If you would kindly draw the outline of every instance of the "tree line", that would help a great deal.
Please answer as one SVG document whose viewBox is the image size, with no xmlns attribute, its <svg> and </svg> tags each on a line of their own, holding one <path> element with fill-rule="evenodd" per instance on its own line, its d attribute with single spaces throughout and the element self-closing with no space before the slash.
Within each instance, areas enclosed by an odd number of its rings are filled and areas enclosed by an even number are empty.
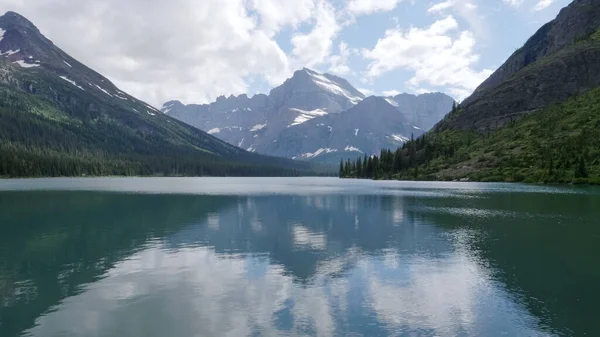
<svg viewBox="0 0 600 337">
<path fill-rule="evenodd" d="M 354 160 L 347 159 L 346 161 L 342 160 L 339 167 L 339 178 L 345 178 L 374 179 L 393 179 L 398 176 L 412 177 L 417 178 L 419 175 L 419 166 L 422 165 L 423 156 L 422 151 L 427 145 L 427 137 L 424 135 L 416 139 L 411 134 L 411 140 L 395 151 L 387 149 L 381 150 L 380 154 L 371 156 L 365 155 Z"/>
</svg>

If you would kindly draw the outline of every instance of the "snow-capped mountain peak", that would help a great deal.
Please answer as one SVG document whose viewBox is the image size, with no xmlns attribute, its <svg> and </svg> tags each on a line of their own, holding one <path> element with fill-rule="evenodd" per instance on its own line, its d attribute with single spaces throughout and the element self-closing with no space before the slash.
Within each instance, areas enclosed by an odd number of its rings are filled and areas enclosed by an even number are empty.
<svg viewBox="0 0 600 337">
<path fill-rule="evenodd" d="M 402 110 L 404 101 L 399 97 L 366 97 L 346 80 L 340 77 L 306 68 L 297 71 L 281 85 L 271 90 L 269 95 L 256 95 L 249 99 L 246 95 L 236 96 L 221 96 L 211 104 L 185 106 L 177 101 L 166 102 L 161 110 L 168 115 L 195 126 L 241 148 L 261 153 L 284 157 L 311 160 L 330 160 L 337 161 L 341 158 L 378 153 L 380 149 L 397 147 L 407 140 L 413 133 L 417 136 L 424 132 L 419 124 L 412 124 L 413 116 L 406 116 Z M 446 113 L 451 109 L 452 101 L 442 108 Z M 414 114 L 418 117 L 421 110 L 415 110 Z"/>
<path fill-rule="evenodd" d="M 340 95 L 346 97 L 352 104 L 356 105 L 365 98 L 364 95 L 357 90 L 351 87 L 348 82 L 340 78 L 327 74 L 322 74 L 307 68 L 302 69 L 309 75 L 314 83 L 322 89 L 335 95 Z"/>
</svg>

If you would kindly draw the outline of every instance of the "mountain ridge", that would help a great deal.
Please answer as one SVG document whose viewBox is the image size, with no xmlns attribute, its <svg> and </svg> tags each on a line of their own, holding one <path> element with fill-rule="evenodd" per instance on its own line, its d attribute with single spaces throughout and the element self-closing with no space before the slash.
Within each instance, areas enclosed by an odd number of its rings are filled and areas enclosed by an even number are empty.
<svg viewBox="0 0 600 337">
<path fill-rule="evenodd" d="M 441 122 L 439 126 L 440 130 L 455 128 L 464 129 L 492 130 L 497 129 L 521 116 L 552 104 L 561 102 L 574 95 L 581 94 L 597 86 L 600 75 L 600 68 L 589 66 L 600 58 L 597 48 L 588 44 L 579 46 L 588 50 L 564 50 L 577 45 L 578 41 L 584 40 L 600 28 L 600 3 L 593 0 L 576 0 L 560 11 L 557 17 L 541 27 L 523 46 L 509 57 L 506 61 L 467 98 L 461 104 L 463 113 Z M 529 66 L 538 67 L 533 71 L 526 71 Z M 536 76 L 535 82 L 526 76 Z M 583 82 L 587 76 L 589 83 Z M 581 72 L 573 76 L 572 72 Z"/>
<path fill-rule="evenodd" d="M 14 12 L 10 12 L 0 17 L 0 120 L 0 156 L 2 160 L 0 176 L 124 175 L 292 175 L 309 170 L 308 166 L 287 160 L 251 154 L 177 120 L 164 115 L 157 109 L 117 88 L 110 80 L 71 57 L 48 39 L 27 19 Z"/>
<path fill-rule="evenodd" d="M 340 165 L 340 176 L 383 179 L 460 180 L 546 183 L 600 184 L 600 1 L 576 0 L 560 11 L 558 16 L 540 29 L 468 98 L 455 108 L 427 134 L 405 144 L 395 152 L 384 152 L 367 162 L 367 170 L 357 162 Z"/>
<path fill-rule="evenodd" d="M 179 101 L 167 101 L 160 110 L 165 113 L 208 132 L 232 144 L 260 153 L 296 159 L 322 160 L 331 162 L 336 161 L 341 156 L 354 156 L 358 153 L 378 153 L 380 149 L 398 146 L 398 139 L 404 140 L 410 138 L 412 134 L 418 136 L 449 112 L 455 100 L 441 92 L 423 95 L 399 95 L 385 98 L 389 106 L 384 109 L 390 115 L 399 118 L 405 117 L 408 122 L 418 123 L 424 127 L 407 128 L 404 124 L 393 123 L 398 127 L 393 131 L 382 121 L 369 121 L 371 132 L 381 134 L 382 138 L 372 137 L 362 138 L 362 134 L 349 139 L 345 134 L 354 134 L 355 127 L 350 128 L 351 121 L 342 121 L 349 117 L 348 112 L 368 98 L 346 80 L 336 75 L 322 74 L 307 67 L 294 72 L 293 76 L 277 87 L 271 89 L 268 95 L 258 94 L 249 99 L 247 95 L 232 96 L 220 96 L 214 102 L 207 104 L 184 104 Z M 345 125 L 346 129 L 335 128 L 332 124 Z M 347 144 L 341 144 L 341 138 L 346 139 Z M 378 128 L 371 122 L 379 122 Z M 427 103 L 429 97 L 436 98 Z M 346 151 L 347 148 L 359 151 Z M 337 144 L 334 149 L 331 144 Z"/>
</svg>

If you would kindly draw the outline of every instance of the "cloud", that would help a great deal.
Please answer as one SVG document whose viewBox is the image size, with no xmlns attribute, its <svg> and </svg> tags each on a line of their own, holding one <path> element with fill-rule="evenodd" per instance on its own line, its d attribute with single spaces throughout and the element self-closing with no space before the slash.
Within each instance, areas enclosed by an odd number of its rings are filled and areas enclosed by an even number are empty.
<svg viewBox="0 0 600 337">
<path fill-rule="evenodd" d="M 260 26 L 265 33 L 272 35 L 276 33 L 282 28 L 286 26 L 290 26 L 295 27 L 301 23 L 307 21 L 312 15 L 315 9 L 315 4 L 314 0 L 250 0 L 249 5 L 250 9 L 255 11 L 259 14 L 261 23 Z"/>
<path fill-rule="evenodd" d="M 554 0 L 535 0 L 537 1 L 536 5 L 531 9 L 534 11 L 540 11 L 545 9 L 554 3 Z M 511 7 L 518 8 L 524 3 L 524 0 L 502 0 L 505 4 Z"/>
<path fill-rule="evenodd" d="M 397 28 L 388 30 L 383 38 L 379 39 L 375 47 L 371 50 L 364 49 L 362 53 L 364 58 L 370 61 L 366 74 L 368 78 L 375 78 L 395 69 L 403 69 L 413 72 L 413 77 L 407 82 L 408 86 L 416 90 L 423 84 L 439 87 L 446 87 L 459 99 L 463 99 L 471 92 L 486 78 L 493 72 L 489 69 L 477 71 L 472 68 L 479 61 L 479 56 L 473 52 L 475 44 L 474 35 L 469 31 L 458 32 L 458 37 L 453 38 L 452 34 L 458 31 L 458 23 L 451 15 L 435 22 L 431 26 L 424 29 L 413 27 L 407 31 Z"/>
<path fill-rule="evenodd" d="M 469 24 L 471 31 L 479 37 L 488 40 L 490 37 L 488 30 L 488 26 L 485 20 L 485 15 L 482 15 L 478 9 L 477 4 L 473 3 L 473 0 L 448 0 L 431 5 L 427 11 L 430 14 L 447 15 L 450 10 L 454 14 L 465 20 Z M 507 0 L 510 1 L 523 1 L 521 0 Z"/>
<path fill-rule="evenodd" d="M 331 49 L 333 44 L 333 40 L 341 30 L 341 25 L 338 23 L 335 10 L 333 6 L 325 2 L 321 2 L 317 5 L 315 24 L 313 28 L 309 33 L 303 34 L 296 34 L 292 37 L 291 41 L 293 48 L 292 53 L 298 65 L 313 67 L 326 61 L 331 53 Z"/>
<path fill-rule="evenodd" d="M 453 0 L 448 0 L 443 2 L 435 4 L 429 7 L 428 10 L 429 13 L 438 13 L 450 8 L 455 4 Z"/>
<path fill-rule="evenodd" d="M 386 96 L 396 96 L 400 94 L 402 92 L 395 90 L 386 90 L 388 91 L 383 91 L 383 95 Z"/>
<path fill-rule="evenodd" d="M 328 63 L 335 37 L 340 30 L 334 8 L 323 0 L 175 0 L 171 1 L 117 0 L 94 1 L 90 0 L 37 0 L 33 3 L 10 0 L 0 0 L 0 8 L 19 12 L 34 22 L 46 36 L 72 56 L 106 76 L 123 90 L 156 106 L 168 100 L 177 99 L 187 102 L 201 103 L 213 100 L 220 95 L 248 93 L 250 78 L 260 77 L 270 85 L 278 85 L 297 68 Z M 288 27 L 294 32 L 301 26 L 312 30 L 306 34 L 296 33 L 292 39 L 293 51 L 287 55 L 274 38 Z"/>
<path fill-rule="evenodd" d="M 536 11 L 540 11 L 545 9 L 551 5 L 553 4 L 554 0 L 539 0 L 537 4 L 534 6 L 533 10 Z"/>
<path fill-rule="evenodd" d="M 329 68 L 328 72 L 338 75 L 342 76 L 350 73 L 350 68 L 347 64 L 350 54 L 350 50 L 346 42 L 341 41 L 339 45 L 339 54 L 331 56 L 329 60 L 330 64 L 330 68 Z"/>
<path fill-rule="evenodd" d="M 503 0 L 503 4 L 504 3 L 512 7 L 520 7 L 522 5 L 523 1 L 524 0 Z"/>
<path fill-rule="evenodd" d="M 347 8 L 350 13 L 357 15 L 363 15 L 370 14 L 375 12 L 388 11 L 393 10 L 402 0 L 351 0 L 348 5 Z"/>
</svg>

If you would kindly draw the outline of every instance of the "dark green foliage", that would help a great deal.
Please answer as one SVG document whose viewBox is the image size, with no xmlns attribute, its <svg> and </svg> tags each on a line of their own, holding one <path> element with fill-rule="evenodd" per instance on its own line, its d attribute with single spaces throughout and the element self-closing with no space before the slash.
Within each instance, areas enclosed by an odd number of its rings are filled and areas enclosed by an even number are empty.
<svg viewBox="0 0 600 337">
<path fill-rule="evenodd" d="M 575 178 L 587 178 L 588 176 L 586 169 L 585 159 L 582 155 L 579 159 L 578 164 L 575 170 L 574 175 Z"/>
<path fill-rule="evenodd" d="M 562 104 L 550 107 L 534 113 L 493 133 L 479 133 L 472 131 L 448 130 L 438 133 L 429 133 L 416 139 L 412 139 L 394 152 L 383 150 L 379 157 L 375 156 L 368 159 L 369 163 L 373 162 L 382 163 L 377 168 L 355 176 L 351 171 L 347 178 L 390 179 L 450 180 L 467 179 L 477 181 L 505 181 L 559 183 L 600 183 L 600 87 L 587 93 L 571 99 Z"/>
<path fill-rule="evenodd" d="M 0 177 L 85 176 L 135 175 L 178 176 L 294 176 L 311 173 L 309 164 L 251 154 L 224 143 L 191 127 L 160 114 L 151 115 L 145 111 L 136 113 L 133 107 L 142 110 L 143 105 L 133 102 L 117 103 L 102 99 L 82 91 L 59 79 L 45 78 L 42 74 L 37 80 L 37 94 L 27 93 L 0 84 Z M 53 91 L 43 92 L 47 83 L 51 85 Z"/>
</svg>

